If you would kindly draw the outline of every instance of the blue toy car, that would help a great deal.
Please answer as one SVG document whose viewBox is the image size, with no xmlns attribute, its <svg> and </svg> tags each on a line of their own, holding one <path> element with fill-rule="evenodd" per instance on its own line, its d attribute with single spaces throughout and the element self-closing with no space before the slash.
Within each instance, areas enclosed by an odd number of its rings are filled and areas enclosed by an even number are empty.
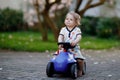
<svg viewBox="0 0 120 80">
<path fill-rule="evenodd" d="M 55 74 L 67 74 L 71 76 L 71 77 L 75 79 L 76 77 L 77 79 L 77 70 L 78 68 L 77 63 L 74 57 L 73 53 L 69 52 L 68 49 L 71 49 L 75 47 L 73 46 L 71 46 L 70 43 L 66 43 L 62 42 L 61 43 L 57 43 L 63 45 L 64 50 L 57 55 L 56 57 L 51 59 L 48 63 L 46 69 L 46 73 L 48 77 L 51 77 Z M 83 74 L 85 74 L 86 70 L 86 63 L 84 63 L 83 70 Z"/>
</svg>

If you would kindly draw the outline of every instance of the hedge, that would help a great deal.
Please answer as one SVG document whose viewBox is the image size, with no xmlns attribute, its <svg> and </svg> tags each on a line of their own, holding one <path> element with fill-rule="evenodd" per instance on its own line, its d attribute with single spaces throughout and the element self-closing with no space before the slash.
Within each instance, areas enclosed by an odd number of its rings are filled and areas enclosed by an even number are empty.
<svg viewBox="0 0 120 80">
<path fill-rule="evenodd" d="M 107 38 L 116 37 L 120 38 L 120 19 L 115 17 L 111 18 L 101 17 L 90 17 L 86 16 L 88 17 L 83 17 L 81 22 L 82 24 L 82 26 L 80 26 L 83 33 L 84 34 L 97 36 L 103 38 Z"/>
<path fill-rule="evenodd" d="M 9 8 L 4 8 L 6 9 L 0 9 L 0 31 L 16 31 L 22 29 L 24 23 L 23 18 L 23 12 L 18 10 L 14 10 Z"/>
</svg>

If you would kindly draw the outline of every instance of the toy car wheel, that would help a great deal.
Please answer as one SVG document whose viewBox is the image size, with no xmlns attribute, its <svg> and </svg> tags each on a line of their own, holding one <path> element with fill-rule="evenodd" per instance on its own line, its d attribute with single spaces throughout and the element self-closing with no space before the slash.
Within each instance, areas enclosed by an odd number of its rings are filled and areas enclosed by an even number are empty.
<svg viewBox="0 0 120 80">
<path fill-rule="evenodd" d="M 74 79 L 78 78 L 77 77 L 77 65 L 76 64 L 72 64 L 71 67 L 71 77 Z"/>
<path fill-rule="evenodd" d="M 54 67 L 52 62 L 49 62 L 47 65 L 46 69 L 46 73 L 48 77 L 52 77 L 54 73 Z"/>
<path fill-rule="evenodd" d="M 83 70 L 82 71 L 82 75 L 85 75 L 86 71 L 86 62 L 84 60 Z"/>
</svg>

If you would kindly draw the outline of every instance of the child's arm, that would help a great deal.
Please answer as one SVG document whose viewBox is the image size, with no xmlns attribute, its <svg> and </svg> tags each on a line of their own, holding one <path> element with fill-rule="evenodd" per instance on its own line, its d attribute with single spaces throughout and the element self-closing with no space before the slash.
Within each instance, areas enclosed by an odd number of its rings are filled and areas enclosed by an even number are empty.
<svg viewBox="0 0 120 80">
<path fill-rule="evenodd" d="M 82 37 L 81 35 L 77 35 L 77 38 L 73 41 L 71 43 L 72 46 L 74 46 L 78 44 Z"/>
<path fill-rule="evenodd" d="M 64 36 L 60 34 L 58 38 L 58 42 L 63 42 L 64 40 Z M 62 45 L 59 45 L 58 48 L 61 49 L 62 47 Z"/>
<path fill-rule="evenodd" d="M 64 36 L 60 34 L 58 37 L 58 42 L 63 42 Z"/>
</svg>

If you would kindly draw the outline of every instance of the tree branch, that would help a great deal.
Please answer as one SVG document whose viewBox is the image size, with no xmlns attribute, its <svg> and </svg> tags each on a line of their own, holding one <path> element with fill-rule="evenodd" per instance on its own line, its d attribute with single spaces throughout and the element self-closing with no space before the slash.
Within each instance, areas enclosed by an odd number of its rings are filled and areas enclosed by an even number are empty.
<svg viewBox="0 0 120 80">
<path fill-rule="evenodd" d="M 38 0 L 34 0 L 36 1 L 33 0 L 33 4 L 34 7 L 38 15 L 39 13 L 40 15 L 39 9 L 39 5 Z"/>
<path fill-rule="evenodd" d="M 50 4 L 49 1 L 50 0 L 46 0 L 45 10 L 49 10 L 51 7 L 53 5 L 57 3 L 60 3 L 61 0 L 54 0 L 56 1 Z"/>
<path fill-rule="evenodd" d="M 60 3 L 61 0 L 54 0 L 56 1 L 52 3 L 51 2 L 50 7 L 54 4 L 56 3 Z"/>
<path fill-rule="evenodd" d="M 91 8 L 101 5 L 106 1 L 104 0 L 99 0 L 99 2 L 92 4 L 91 4 L 93 0 L 89 0 L 84 8 L 81 10 L 79 12 L 80 15 L 83 16 L 84 12 L 90 8 Z"/>
<path fill-rule="evenodd" d="M 75 12 L 80 12 L 78 11 L 81 4 L 83 0 L 77 0 L 76 6 L 77 5 L 75 9 Z"/>
<path fill-rule="evenodd" d="M 89 7 L 92 2 L 92 0 L 89 0 L 86 4 L 85 8 Z"/>
<path fill-rule="evenodd" d="M 104 4 L 105 0 L 100 0 L 98 3 L 92 4 L 88 7 L 91 8 Z"/>
</svg>

